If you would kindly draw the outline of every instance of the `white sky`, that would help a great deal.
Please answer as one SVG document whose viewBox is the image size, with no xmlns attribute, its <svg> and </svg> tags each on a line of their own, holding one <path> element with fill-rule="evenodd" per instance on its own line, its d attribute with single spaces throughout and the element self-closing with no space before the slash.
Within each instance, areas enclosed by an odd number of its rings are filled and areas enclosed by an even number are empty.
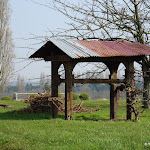
<svg viewBox="0 0 150 150">
<path fill-rule="evenodd" d="M 13 37 L 15 46 L 15 52 L 16 58 L 26 58 L 26 59 L 43 45 L 44 44 L 38 44 L 40 45 L 34 44 L 38 41 L 34 41 L 28 38 L 34 37 L 31 35 L 43 36 L 47 35 L 47 28 L 53 30 L 57 30 L 57 28 L 61 28 L 66 26 L 65 23 L 67 20 L 63 15 L 56 11 L 50 9 L 43 6 L 38 5 L 34 3 L 30 0 L 10 0 L 11 7 L 12 11 L 11 20 L 11 29 L 13 33 Z M 29 66 L 25 67 L 31 61 L 25 61 L 21 59 L 16 59 L 14 60 L 15 66 L 15 71 L 14 80 L 18 74 L 18 73 L 22 76 L 24 76 L 25 80 L 37 78 L 41 77 L 40 76 L 41 72 L 45 72 L 45 75 L 50 75 L 51 70 L 50 66 L 50 62 L 45 62 L 43 61 L 31 63 Z M 20 48 L 22 47 L 30 47 L 35 48 L 35 50 L 26 48 Z M 40 2 L 42 1 L 40 0 L 35 0 Z M 23 40 L 26 39 L 28 40 Z"/>
<path fill-rule="evenodd" d="M 15 49 L 16 59 L 14 60 L 15 66 L 15 73 L 14 77 L 14 81 L 19 73 L 22 76 L 24 76 L 25 80 L 29 81 L 29 79 L 39 78 L 42 71 L 46 74 L 44 75 L 50 75 L 51 71 L 50 62 L 45 62 L 43 61 L 31 63 L 29 66 L 25 67 L 27 65 L 32 61 L 19 59 L 17 58 L 26 58 L 26 59 L 43 45 L 43 44 L 33 44 L 39 41 L 28 39 L 34 36 L 31 35 L 43 36 L 47 35 L 47 29 L 53 30 L 57 30 L 57 28 L 63 28 L 66 26 L 65 22 L 67 22 L 67 18 L 58 12 L 40 5 L 38 5 L 34 3 L 30 0 L 10 0 L 11 7 L 12 11 L 11 22 L 11 28 L 13 33 L 13 37 L 15 45 Z M 76 73 L 82 72 L 84 70 L 83 69 L 82 65 L 77 66 L 75 67 Z M 30 47 L 35 48 L 35 50 L 27 48 L 20 48 L 22 47 Z M 90 67 L 88 66 L 87 66 L 88 69 Z M 84 67 L 86 71 L 86 67 Z M 41 2 L 40 0 L 38 1 Z M 32 80 L 35 81 L 37 80 Z"/>
<path fill-rule="evenodd" d="M 34 3 L 30 0 L 10 0 L 11 10 L 12 8 L 11 23 L 11 29 L 13 33 L 13 37 L 15 46 L 15 52 L 16 58 L 27 58 L 37 50 L 41 45 L 34 45 L 37 41 L 30 40 L 29 38 L 34 37 L 31 35 L 44 36 L 48 33 L 46 33 L 47 28 L 52 29 L 50 30 L 55 30 L 60 27 L 65 26 L 65 17 L 63 16 L 59 13 L 53 10 L 47 8 L 43 6 L 40 6 Z M 38 62 L 34 62 L 24 69 L 23 69 L 30 61 L 21 62 L 24 60 L 16 59 L 14 60 L 15 64 L 15 75 L 16 77 L 19 72 L 20 75 L 25 77 L 25 79 L 29 79 L 36 78 L 40 76 L 41 72 L 43 72 L 47 75 L 51 74 L 50 73 L 50 62 L 45 63 L 47 62 L 42 61 Z M 36 49 L 34 50 L 26 48 L 20 48 L 23 47 L 31 47 Z M 18 72 L 16 72 L 18 70 L 22 70 Z M 28 39 L 29 40 L 24 40 L 24 39 Z"/>
</svg>

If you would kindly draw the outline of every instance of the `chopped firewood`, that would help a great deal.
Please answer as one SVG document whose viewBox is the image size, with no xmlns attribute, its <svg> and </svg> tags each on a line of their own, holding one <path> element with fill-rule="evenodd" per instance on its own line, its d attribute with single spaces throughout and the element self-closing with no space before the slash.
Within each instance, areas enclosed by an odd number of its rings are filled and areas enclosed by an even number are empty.
<svg viewBox="0 0 150 150">
<path fill-rule="evenodd" d="M 53 104 L 58 108 L 58 112 L 62 113 L 63 115 L 65 112 L 65 104 L 60 100 L 64 100 L 64 98 L 54 97 L 50 97 L 52 96 L 48 94 L 44 95 L 46 94 L 41 94 L 39 95 L 34 98 L 25 99 L 24 101 L 25 103 L 29 103 L 29 106 L 21 111 L 22 113 L 22 111 L 28 113 L 38 113 L 51 112 L 52 110 L 52 104 Z M 80 113 L 85 112 L 90 113 L 95 112 L 91 109 L 86 109 L 82 107 L 83 102 L 80 103 L 76 105 L 74 104 L 72 107 L 72 112 L 75 113 Z M 98 111 L 98 109 L 95 110 Z"/>
</svg>

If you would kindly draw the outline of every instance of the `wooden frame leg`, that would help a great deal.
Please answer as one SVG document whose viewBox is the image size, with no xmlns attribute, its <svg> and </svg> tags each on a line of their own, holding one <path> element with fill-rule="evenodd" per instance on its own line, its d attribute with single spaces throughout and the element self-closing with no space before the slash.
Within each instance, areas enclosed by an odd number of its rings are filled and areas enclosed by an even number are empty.
<svg viewBox="0 0 150 150">
<path fill-rule="evenodd" d="M 60 63 L 56 62 L 51 62 L 51 77 L 52 75 L 51 80 L 51 96 L 54 97 L 58 97 L 58 93 L 59 79 L 58 70 L 60 66 Z M 58 109 L 52 102 L 52 118 L 57 118 L 58 110 Z"/>
<path fill-rule="evenodd" d="M 117 104 L 118 106 L 117 101 L 117 85 L 113 83 L 111 84 L 110 85 L 110 119 L 113 119 L 117 120 Z M 117 73 L 118 67 L 120 63 L 120 62 L 115 63 L 117 64 L 112 65 L 112 63 L 108 63 L 107 65 L 110 71 L 110 77 L 108 78 L 113 79 L 117 79 Z"/>
<path fill-rule="evenodd" d="M 73 78 L 72 74 L 73 66 L 71 62 L 66 62 L 65 65 L 65 120 L 72 120 L 72 90 L 73 82 L 72 84 Z"/>
<path fill-rule="evenodd" d="M 110 119 L 117 119 L 117 93 L 116 86 L 117 88 L 116 84 L 111 84 L 110 87 Z"/>
</svg>

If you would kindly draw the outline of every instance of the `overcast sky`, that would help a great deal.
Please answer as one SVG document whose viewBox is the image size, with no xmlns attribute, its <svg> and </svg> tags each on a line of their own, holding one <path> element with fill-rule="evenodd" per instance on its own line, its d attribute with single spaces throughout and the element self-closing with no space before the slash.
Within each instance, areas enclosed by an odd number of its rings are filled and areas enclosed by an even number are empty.
<svg viewBox="0 0 150 150">
<path fill-rule="evenodd" d="M 33 35 L 42 36 L 49 35 L 49 33 L 47 33 L 48 29 L 52 30 L 56 30 L 60 28 L 66 27 L 67 18 L 58 12 L 43 6 L 35 4 L 30 0 L 10 0 L 11 7 L 12 11 L 11 20 L 11 28 L 12 30 L 15 47 L 15 49 L 16 59 L 14 59 L 15 69 L 15 73 L 14 78 L 15 80 L 18 74 L 19 74 L 24 77 L 26 81 L 29 81 L 30 79 L 39 78 L 42 71 L 46 74 L 44 75 L 50 75 L 51 71 L 51 69 L 50 62 L 43 62 L 45 61 L 35 62 L 29 64 L 31 61 L 28 60 L 28 57 L 41 47 L 44 44 L 35 44 L 33 43 L 38 43 L 39 41 L 29 39 L 33 37 Z M 75 67 L 76 72 L 80 73 L 79 72 L 78 70 L 83 71 L 86 67 L 81 67 L 83 66 L 79 65 Z M 25 47 L 30 47 L 35 49 L 31 49 Z M 20 58 L 24 58 L 25 59 L 20 59 Z M 90 67 L 88 66 L 87 66 L 88 69 Z M 34 80 L 32 81 L 36 81 L 38 80 Z M 41 2 L 40 0 L 38 1 Z"/>
<path fill-rule="evenodd" d="M 18 73 L 26 79 L 38 78 L 43 71 L 46 75 L 50 74 L 50 62 L 46 63 L 44 61 L 42 62 L 37 62 L 31 63 L 28 67 L 24 68 L 30 61 L 24 60 L 27 59 L 32 53 L 43 45 L 33 44 L 39 42 L 28 39 L 34 36 L 33 35 L 41 36 L 45 36 L 47 33 L 47 29 L 55 30 L 60 27 L 65 26 L 65 17 L 63 16 L 59 13 L 53 10 L 47 8 L 43 6 L 38 5 L 34 3 L 30 0 L 10 0 L 11 7 L 12 11 L 11 20 L 11 30 L 12 30 L 15 47 L 15 49 L 16 59 L 14 60 L 15 64 L 15 75 L 16 77 Z M 30 49 L 26 48 L 20 48 L 23 47 L 28 47 L 35 48 L 35 50 Z M 20 58 L 26 58 L 24 59 L 18 59 Z"/>
<path fill-rule="evenodd" d="M 29 79 L 39 78 L 42 71 L 46 74 L 44 75 L 50 75 L 51 70 L 50 66 L 50 62 L 46 62 L 42 61 L 38 62 L 34 62 L 29 65 L 28 64 L 32 61 L 30 61 L 26 59 L 43 45 L 44 44 L 33 44 L 39 42 L 37 41 L 29 39 L 34 36 L 33 35 L 41 36 L 50 35 L 47 33 L 47 29 L 53 30 L 57 30 L 57 28 L 61 28 L 66 26 L 65 24 L 68 20 L 63 15 L 58 12 L 43 6 L 35 4 L 30 0 L 10 0 L 11 10 L 12 8 L 11 23 L 11 28 L 12 30 L 15 47 L 15 49 L 16 59 L 14 59 L 15 67 L 15 74 L 14 79 L 19 74 L 22 76 L 24 76 L 25 80 L 29 81 Z M 77 68 L 76 66 L 77 70 L 84 69 L 82 68 Z M 35 49 L 31 49 L 25 47 L 30 47 Z M 40 2 L 42 1 L 40 0 L 35 0 Z M 46 0 L 43 0 L 44 3 Z M 51 2 L 50 0 L 46 1 Z M 20 58 L 24 58 L 25 59 L 20 59 Z"/>
</svg>

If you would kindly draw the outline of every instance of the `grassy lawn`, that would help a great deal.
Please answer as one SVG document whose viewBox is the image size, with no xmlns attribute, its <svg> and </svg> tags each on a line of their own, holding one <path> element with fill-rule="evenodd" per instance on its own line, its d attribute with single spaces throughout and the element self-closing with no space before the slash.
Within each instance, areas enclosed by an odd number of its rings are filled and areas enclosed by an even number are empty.
<svg viewBox="0 0 150 150">
<path fill-rule="evenodd" d="M 43 114 L 19 114 L 11 111 L 27 107 L 28 104 L 22 102 L 8 101 L 0 101 L 1 104 L 9 104 L 15 108 L 9 109 L 0 107 L 0 150 L 81 150 L 137 150 L 150 149 L 150 146 L 145 146 L 144 143 L 150 143 L 150 110 L 146 110 L 140 117 L 140 122 L 122 121 L 106 121 L 102 120 L 94 121 L 89 118 L 109 118 L 109 101 L 105 100 L 96 100 L 94 101 L 90 100 L 88 101 L 84 101 L 83 106 L 86 108 L 90 108 L 94 109 L 99 104 L 100 110 L 94 113 L 81 113 L 73 114 L 74 120 L 70 121 L 65 121 L 60 113 L 58 119 L 51 119 L 51 115 L 47 113 Z M 118 118 L 125 118 L 126 114 L 125 101 L 120 101 L 118 111 Z M 80 101 L 76 101 L 77 104 Z"/>
</svg>

